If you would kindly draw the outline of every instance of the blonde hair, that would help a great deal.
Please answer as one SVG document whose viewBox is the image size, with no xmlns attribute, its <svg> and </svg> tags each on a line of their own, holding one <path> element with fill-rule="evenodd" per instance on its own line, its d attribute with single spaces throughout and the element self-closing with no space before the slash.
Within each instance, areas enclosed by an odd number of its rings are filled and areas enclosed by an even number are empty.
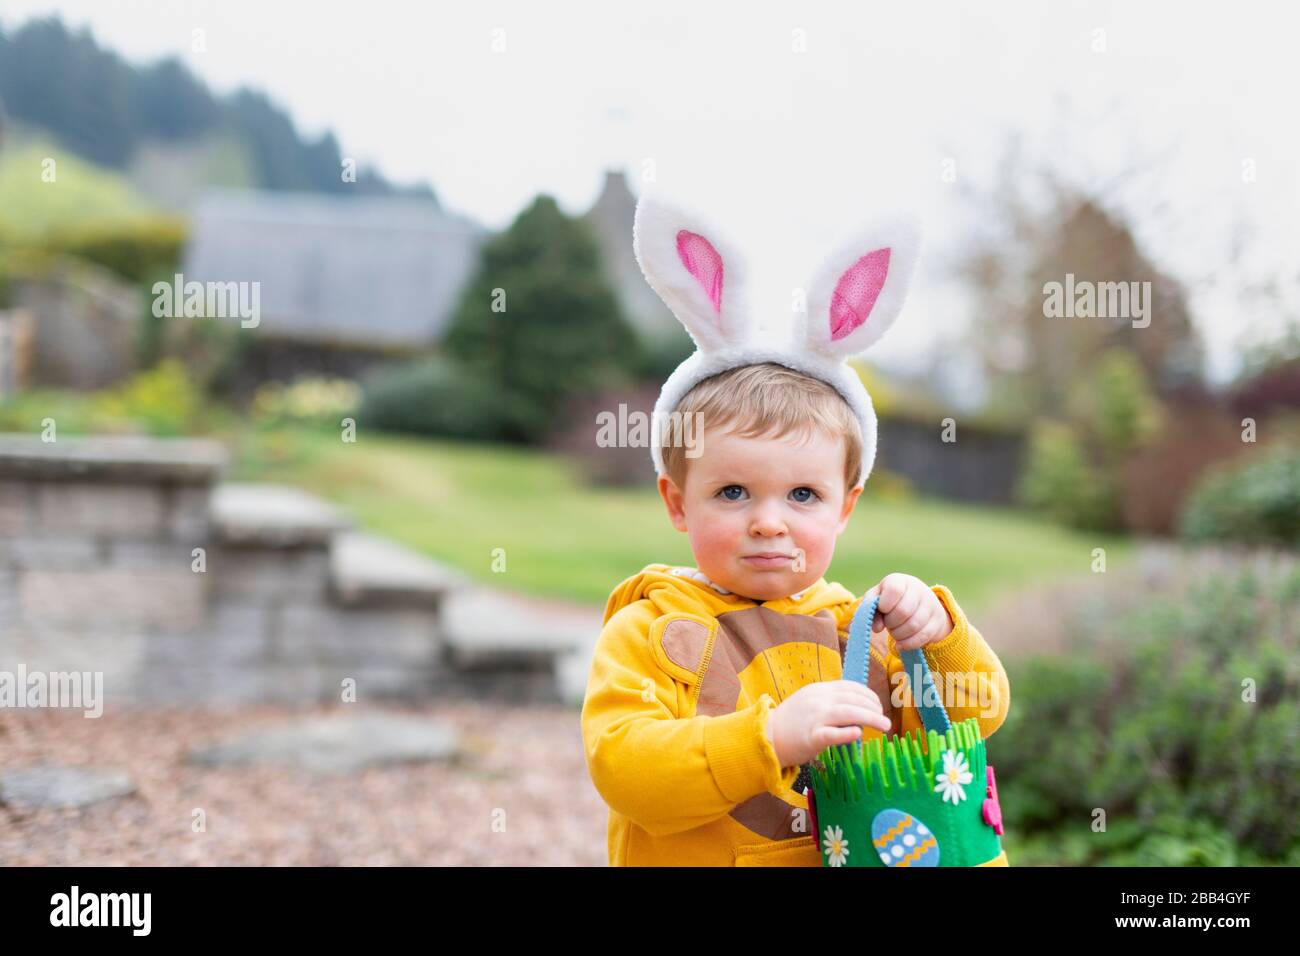
<svg viewBox="0 0 1300 956">
<path fill-rule="evenodd" d="M 680 400 L 673 414 L 665 418 L 661 438 L 661 451 L 666 472 L 679 489 L 684 489 L 688 458 L 683 424 L 696 414 L 709 428 L 729 428 L 740 436 L 782 438 L 794 434 L 805 441 L 815 428 L 832 437 L 843 436 L 846 452 L 844 476 L 846 493 L 854 487 L 860 474 L 863 448 L 860 423 L 846 402 L 830 384 L 772 362 L 733 368 L 700 381 Z"/>
</svg>

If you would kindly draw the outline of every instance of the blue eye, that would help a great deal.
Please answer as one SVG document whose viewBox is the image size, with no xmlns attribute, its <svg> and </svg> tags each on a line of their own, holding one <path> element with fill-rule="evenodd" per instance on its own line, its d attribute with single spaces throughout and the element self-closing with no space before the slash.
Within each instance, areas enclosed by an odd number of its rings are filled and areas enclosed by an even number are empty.
<svg viewBox="0 0 1300 956">
<path fill-rule="evenodd" d="M 805 486 L 796 489 L 792 493 L 792 495 L 797 495 L 801 492 L 807 492 L 814 498 L 819 498 L 820 496 L 815 492 Z M 799 497 L 795 499 L 800 503 L 806 503 L 812 499 Z"/>
<path fill-rule="evenodd" d="M 729 485 L 720 490 L 718 494 L 722 495 L 725 500 L 732 501 L 740 500 L 739 498 L 730 496 L 726 493 L 734 489 L 744 492 L 742 486 L 736 485 Z"/>
</svg>

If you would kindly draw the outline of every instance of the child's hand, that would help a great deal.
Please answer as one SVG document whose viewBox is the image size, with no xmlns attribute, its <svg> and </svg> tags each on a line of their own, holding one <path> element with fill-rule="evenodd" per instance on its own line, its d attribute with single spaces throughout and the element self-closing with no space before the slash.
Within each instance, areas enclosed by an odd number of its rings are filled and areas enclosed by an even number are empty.
<svg viewBox="0 0 1300 956">
<path fill-rule="evenodd" d="M 883 715 L 881 702 L 875 692 L 855 681 L 836 680 L 808 683 L 787 697 L 771 711 L 766 730 L 782 768 L 803 764 L 817 755 L 828 746 L 856 741 L 862 734 L 862 727 L 869 724 L 887 734 L 891 729 L 890 720 Z"/>
<path fill-rule="evenodd" d="M 942 639 L 951 633 L 955 625 L 944 606 L 931 588 L 918 578 L 900 573 L 890 573 L 864 596 L 865 601 L 878 594 L 880 599 L 872 629 L 878 633 L 882 627 L 887 627 L 899 650 L 910 651 Z"/>
</svg>

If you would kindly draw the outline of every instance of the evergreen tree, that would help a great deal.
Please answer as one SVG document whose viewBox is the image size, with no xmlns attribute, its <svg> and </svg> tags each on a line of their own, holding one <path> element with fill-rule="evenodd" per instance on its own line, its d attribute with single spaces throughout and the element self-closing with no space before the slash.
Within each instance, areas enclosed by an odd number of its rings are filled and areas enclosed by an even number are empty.
<svg viewBox="0 0 1300 956">
<path fill-rule="evenodd" d="M 261 93 L 244 89 L 220 100 L 175 57 L 139 69 L 98 44 L 88 29 L 73 33 L 56 17 L 32 20 L 8 36 L 0 31 L 0 101 L 7 103 L 13 119 L 49 132 L 60 145 L 98 165 L 120 170 L 128 168 L 139 147 L 153 141 L 184 142 L 232 132 L 253 159 L 259 185 L 265 188 L 359 194 L 407 193 L 437 200 L 427 185 L 397 189 L 372 170 L 360 170 L 356 183 L 343 183 L 340 146 L 330 132 L 311 142 L 301 137 L 287 113 Z"/>
<path fill-rule="evenodd" d="M 500 389 L 511 424 L 506 433 L 521 440 L 539 440 L 561 423 L 567 402 L 581 393 L 624 379 L 639 360 L 637 340 L 600 266 L 598 246 L 586 223 L 566 216 L 550 196 L 541 195 L 506 231 L 485 245 L 479 270 L 467 287 L 444 339 L 447 352 L 471 375 Z"/>
</svg>

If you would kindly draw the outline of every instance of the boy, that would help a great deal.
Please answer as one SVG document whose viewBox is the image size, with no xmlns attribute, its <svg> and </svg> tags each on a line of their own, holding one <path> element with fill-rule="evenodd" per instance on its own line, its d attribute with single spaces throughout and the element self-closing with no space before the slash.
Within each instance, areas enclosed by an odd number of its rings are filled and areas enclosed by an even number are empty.
<svg viewBox="0 0 1300 956">
<path fill-rule="evenodd" d="M 870 651 L 890 677 L 871 688 L 839 679 L 848 626 L 860 599 L 822 577 L 860 494 L 861 433 L 849 408 L 829 385 L 773 363 L 740 367 L 707 379 L 690 391 L 677 409 L 705 421 L 703 454 L 689 461 L 679 443 L 665 449 L 666 471 L 657 484 L 674 527 L 689 534 L 697 569 L 652 564 L 618 586 L 608 602 L 581 715 L 592 780 L 610 807 L 608 838 L 612 865 L 819 865 L 820 857 L 808 827 L 802 767 L 827 746 L 921 727 L 920 718 L 899 676 L 905 670 L 896 650 L 923 647 L 939 687 L 949 686 L 944 673 L 959 675 L 966 706 L 943 700 L 953 721 L 975 716 L 987 738 L 1004 720 L 1010 697 L 1003 668 L 945 587 L 890 573 L 864 596 L 881 595 Z"/>
<path fill-rule="evenodd" d="M 806 764 L 828 746 L 922 727 L 898 652 L 922 648 L 951 721 L 976 717 L 986 738 L 1003 723 L 1009 704 L 1009 686 L 1001 664 L 946 588 L 900 573 L 888 574 L 862 597 L 880 597 L 872 632 L 870 687 L 840 679 L 849 625 L 861 599 L 824 577 L 837 537 L 845 529 L 874 461 L 877 425 L 869 394 L 846 359 L 874 344 L 900 312 L 917 258 L 919 231 L 907 217 L 870 224 L 833 251 L 813 278 L 789 328 L 765 330 L 751 301 L 752 273 L 735 245 L 693 212 L 644 195 L 634 221 L 634 252 L 647 280 L 690 333 L 698 348 L 665 381 L 652 418 L 650 446 L 661 494 L 674 527 L 688 534 L 697 568 L 652 564 L 619 585 L 608 600 L 580 719 L 589 771 L 609 809 L 608 850 L 614 865 L 818 865 L 822 858 L 809 830 Z"/>
</svg>

